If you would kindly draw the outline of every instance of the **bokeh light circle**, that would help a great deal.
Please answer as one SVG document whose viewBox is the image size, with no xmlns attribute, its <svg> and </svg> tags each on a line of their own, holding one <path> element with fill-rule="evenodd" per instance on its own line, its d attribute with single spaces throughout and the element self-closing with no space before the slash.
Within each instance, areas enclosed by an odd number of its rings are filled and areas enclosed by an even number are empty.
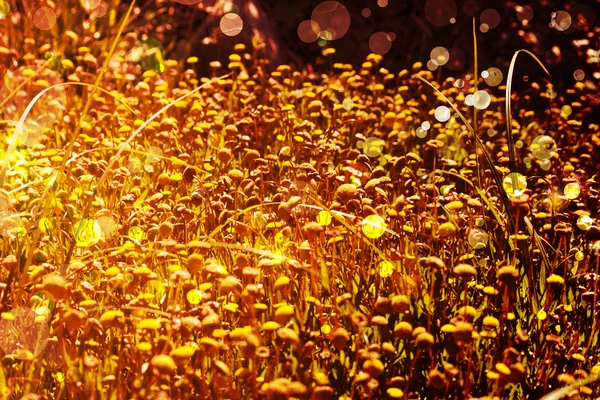
<svg viewBox="0 0 600 400">
<path fill-rule="evenodd" d="M 428 22 L 435 26 L 441 27 L 449 25 L 452 18 L 456 18 L 457 12 L 457 6 L 455 0 L 428 0 L 425 4 L 424 10 L 425 16 Z"/>
<path fill-rule="evenodd" d="M 371 15 L 371 10 L 368 8 L 363 8 L 361 12 L 361 15 L 366 18 L 370 17 Z"/>
<path fill-rule="evenodd" d="M 465 104 L 468 106 L 473 106 L 474 104 L 474 95 L 472 94 L 467 94 L 469 95 L 465 96 Z"/>
<path fill-rule="evenodd" d="M 105 240 L 115 235 L 118 231 L 118 225 L 112 217 L 105 215 L 97 218 L 94 224 L 94 231 L 98 237 L 100 237 Z"/>
<path fill-rule="evenodd" d="M 234 13 L 228 13 L 223 15 L 220 21 L 220 28 L 224 35 L 232 37 L 237 36 L 242 31 L 243 27 L 243 20 L 238 14 Z"/>
<path fill-rule="evenodd" d="M 483 11 L 480 16 L 480 22 L 487 25 L 489 29 L 493 29 L 497 27 L 499 25 L 501 18 L 499 12 L 494 9 L 489 8 Z"/>
<path fill-rule="evenodd" d="M 315 42 L 318 38 L 318 33 L 320 30 L 319 25 L 315 21 L 311 20 L 304 20 L 298 25 L 297 33 L 300 39 L 301 40 L 306 43 L 311 43 Z"/>
<path fill-rule="evenodd" d="M 514 172 L 506 175 L 503 181 L 503 187 L 508 196 L 518 196 L 522 195 L 527 188 L 527 181 L 525 176 L 519 173 Z"/>
<path fill-rule="evenodd" d="M 158 72 L 164 72 L 164 66 L 165 52 L 162 43 L 157 39 L 151 37 L 138 41 L 132 50 L 127 56 L 127 60 L 136 63 L 140 64 L 143 70 L 155 70 Z"/>
<path fill-rule="evenodd" d="M 5 18 L 10 12 L 10 5 L 7 1 L 3 0 L 0 0 L 0 20 Z"/>
<path fill-rule="evenodd" d="M 539 164 L 541 169 L 545 171 L 549 170 L 551 167 L 551 161 L 548 159 L 543 159 L 542 161 L 541 159 Z"/>
<path fill-rule="evenodd" d="M 452 48 L 448 49 L 449 56 L 449 60 L 445 67 L 452 71 L 457 71 L 463 68 L 466 62 L 466 56 L 463 50 L 457 47 Z"/>
<path fill-rule="evenodd" d="M 555 29 L 559 31 L 565 31 L 569 29 L 572 23 L 572 19 L 569 13 L 563 10 L 561 10 L 552 14 L 551 21 L 551 26 Z"/>
<path fill-rule="evenodd" d="M 392 44 L 391 38 L 389 36 L 386 32 L 377 32 L 370 36 L 369 43 L 369 48 L 372 53 L 383 55 L 390 51 Z"/>
<path fill-rule="evenodd" d="M 437 107 L 434 114 L 436 119 L 440 122 L 444 122 L 448 120 L 449 119 L 451 115 L 451 111 L 450 110 L 447 106 L 442 105 Z"/>
<path fill-rule="evenodd" d="M 106 2 L 102 1 L 99 5 L 99 6 L 95 8 L 90 11 L 90 18 L 93 19 L 98 19 L 103 17 L 107 14 L 108 10 L 108 6 Z"/>
<path fill-rule="evenodd" d="M 491 98 L 489 94 L 485 91 L 483 90 L 477 90 L 473 95 L 473 106 L 478 109 L 482 110 L 487 108 L 490 104 L 491 102 Z"/>
<path fill-rule="evenodd" d="M 101 2 L 101 0 L 80 0 L 80 2 L 83 8 L 88 12 L 95 9 L 100 6 Z"/>
<path fill-rule="evenodd" d="M 26 307 L 21 307 L 13 309 L 6 313 L 2 313 L 0 320 L 0 348 L 6 353 L 20 360 L 28 360 L 39 355 L 45 349 L 49 336 L 49 328 L 47 318 L 39 315 L 31 309 Z"/>
<path fill-rule="evenodd" d="M 353 108 L 354 104 L 353 100 L 350 98 L 345 98 L 342 103 L 343 108 L 347 111 L 351 110 Z"/>
<path fill-rule="evenodd" d="M 573 21 L 573 26 L 577 29 L 587 31 L 591 29 L 594 25 L 596 18 L 596 13 L 589 5 L 585 4 L 578 4 L 570 9 L 570 14 Z"/>
<path fill-rule="evenodd" d="M 474 228 L 469 231 L 468 238 L 468 242 L 471 247 L 476 250 L 484 248 L 488 245 L 489 235 L 483 230 L 478 228 Z"/>
<path fill-rule="evenodd" d="M 565 185 L 564 192 L 565 197 L 566 197 L 571 200 L 578 198 L 581 192 L 580 185 L 576 182 L 572 182 Z"/>
<path fill-rule="evenodd" d="M 63 343 L 55 337 L 49 339 L 43 353 L 41 357 L 40 357 L 43 368 L 49 371 L 55 372 L 60 370 L 66 362 L 65 353 L 65 349 Z"/>
<path fill-rule="evenodd" d="M 54 10 L 48 7 L 41 7 L 34 12 L 33 17 L 33 22 L 36 27 L 41 30 L 49 30 L 53 28 L 56 24 L 57 20 L 57 16 Z"/>
<path fill-rule="evenodd" d="M 479 11 L 480 7 L 477 1 L 473 0 L 467 0 L 463 5 L 462 11 L 468 16 L 471 17 L 476 16 Z"/>
<path fill-rule="evenodd" d="M 395 265 L 392 262 L 388 261 L 383 261 L 379 263 L 378 270 L 380 276 L 384 278 L 386 278 L 392 275 L 395 269 Z"/>
<path fill-rule="evenodd" d="M 384 219 L 378 215 L 375 214 L 368 216 L 364 219 L 361 227 L 362 231 L 367 237 L 371 239 L 375 239 L 380 237 L 385 233 L 386 225 Z"/>
<path fill-rule="evenodd" d="M 585 73 L 582 69 L 578 69 L 574 71 L 573 76 L 576 81 L 582 81 L 585 77 Z"/>
<path fill-rule="evenodd" d="M 344 5 L 336 1 L 324 1 L 315 7 L 311 15 L 311 20 L 315 21 L 320 29 L 318 33 L 319 37 L 323 37 L 329 40 L 336 40 L 344 36 L 347 32 L 350 26 L 350 14 Z M 323 32 L 327 32 L 331 35 L 330 39 L 323 36 Z"/>
<path fill-rule="evenodd" d="M 14 71 L 6 71 L 4 82 L 0 90 L 0 98 L 5 101 L 1 108 L 5 119 L 12 121 L 16 124 L 23 114 L 32 100 L 43 90 L 52 86 L 62 83 L 62 79 L 55 71 L 45 68 L 38 71 L 39 67 L 31 66 L 24 66 Z M 34 103 L 25 120 L 25 129 L 19 136 L 19 141 L 23 144 L 29 146 L 37 144 L 44 129 L 48 128 L 61 118 L 65 109 L 66 99 L 66 92 L 63 86 L 51 88 L 46 92 Z"/>
<path fill-rule="evenodd" d="M 446 48 L 442 46 L 438 46 L 433 49 L 430 53 L 430 59 L 434 60 L 436 61 L 438 66 L 442 66 L 446 64 L 449 60 L 450 56 L 449 52 Z"/>
<path fill-rule="evenodd" d="M 490 86 L 494 87 L 499 85 L 502 83 L 503 77 L 501 70 L 495 67 L 493 67 L 486 70 L 487 74 L 485 78 L 485 82 Z"/>
<path fill-rule="evenodd" d="M 540 135 L 535 138 L 532 143 L 530 147 L 532 154 L 538 159 L 542 160 L 549 159 L 556 153 L 557 147 L 555 140 L 551 137 L 547 135 Z"/>
<path fill-rule="evenodd" d="M 370 157 L 377 157 L 382 154 L 384 145 L 384 141 L 382 139 L 375 137 L 369 137 L 364 141 L 363 146 L 363 150 L 364 154 Z"/>
<path fill-rule="evenodd" d="M 529 6 L 527 5 L 523 6 L 519 5 L 515 7 L 515 8 L 517 15 L 517 19 L 521 22 L 525 23 L 525 21 L 530 22 L 533 18 L 534 14 L 533 9 Z"/>
</svg>

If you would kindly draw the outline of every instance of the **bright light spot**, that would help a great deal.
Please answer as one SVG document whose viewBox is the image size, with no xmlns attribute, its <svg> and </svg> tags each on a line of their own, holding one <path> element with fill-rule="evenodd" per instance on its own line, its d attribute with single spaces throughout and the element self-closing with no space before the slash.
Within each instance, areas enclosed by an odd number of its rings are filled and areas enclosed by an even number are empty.
<svg viewBox="0 0 600 400">
<path fill-rule="evenodd" d="M 220 23 L 220 28 L 224 35 L 232 37 L 238 35 L 242 31 L 243 27 L 243 20 L 238 14 L 234 13 L 227 13 L 221 18 Z"/>
<path fill-rule="evenodd" d="M 349 111 L 353 108 L 354 104 L 353 100 L 350 98 L 345 98 L 342 103 L 343 108 L 347 111 Z"/>
<path fill-rule="evenodd" d="M 509 196 L 518 196 L 522 195 L 527 188 L 527 182 L 526 177 L 519 173 L 513 172 L 515 173 L 510 173 L 505 177 L 503 181 L 503 185 L 504 189 Z"/>
<path fill-rule="evenodd" d="M 320 225 L 324 226 L 328 226 L 331 224 L 332 220 L 332 216 L 330 212 L 326 210 L 321 210 L 317 215 L 316 220 Z"/>
<path fill-rule="evenodd" d="M 580 188 L 579 184 L 575 182 L 574 182 L 566 184 L 564 190 L 565 197 L 566 197 L 571 200 L 573 200 L 579 197 L 581 191 Z"/>
<path fill-rule="evenodd" d="M 187 301 L 191 304 L 199 304 L 201 300 L 202 296 L 202 292 L 200 290 L 196 289 L 191 289 L 193 290 L 188 291 L 186 295 L 186 297 Z"/>
<path fill-rule="evenodd" d="M 383 218 L 377 215 L 373 214 L 365 218 L 362 223 L 362 231 L 367 237 L 371 239 L 375 239 L 380 237 L 384 234 L 386 227 L 385 222 Z"/>
<path fill-rule="evenodd" d="M 372 157 L 378 157 L 383 151 L 384 141 L 376 137 L 369 137 L 364 141 L 363 146 L 363 151 L 367 156 Z"/>
<path fill-rule="evenodd" d="M 433 49 L 430 53 L 430 59 L 434 60 L 436 61 L 438 66 L 442 66 L 446 64 L 449 60 L 450 56 L 449 52 L 445 47 L 439 46 Z"/>
<path fill-rule="evenodd" d="M 490 104 L 491 102 L 491 98 L 489 94 L 485 91 L 483 90 L 477 90 L 473 95 L 473 106 L 478 109 L 482 110 L 487 108 Z"/>
<path fill-rule="evenodd" d="M 500 69 L 496 68 L 497 67 L 492 67 L 485 71 L 483 71 L 487 73 L 487 76 L 484 76 L 485 82 L 490 86 L 494 87 L 500 85 L 503 79 L 503 75 Z"/>
<path fill-rule="evenodd" d="M 555 140 L 551 137 L 547 135 L 540 135 L 535 138 L 532 143 L 530 147 L 532 154 L 537 158 L 542 160 L 546 159 L 550 159 L 556 153 L 557 147 Z"/>
<path fill-rule="evenodd" d="M 392 262 L 388 261 L 382 261 L 379 265 L 378 271 L 380 276 L 384 278 L 388 277 L 392 275 L 395 269 L 395 265 Z"/>
<path fill-rule="evenodd" d="M 435 118 L 440 122 L 444 122 L 448 120 L 450 118 L 451 114 L 450 110 L 448 107 L 441 105 L 436 108 L 435 113 Z"/>
</svg>

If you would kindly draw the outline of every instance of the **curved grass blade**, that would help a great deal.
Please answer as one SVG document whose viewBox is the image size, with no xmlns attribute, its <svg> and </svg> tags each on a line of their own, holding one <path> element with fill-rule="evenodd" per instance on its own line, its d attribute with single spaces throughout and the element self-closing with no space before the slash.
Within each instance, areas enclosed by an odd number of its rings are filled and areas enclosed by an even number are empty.
<svg viewBox="0 0 600 400">
<path fill-rule="evenodd" d="M 522 49 L 515 52 L 511 61 L 508 73 L 505 98 L 506 105 L 505 106 L 508 149 L 509 155 L 509 163 L 511 172 L 516 172 L 516 159 L 515 148 L 512 136 L 511 97 L 511 92 L 515 66 L 518 56 L 522 52 L 532 57 L 542 68 L 547 75 L 552 79 L 552 78 L 549 72 L 543 64 L 534 54 L 527 50 Z M 513 185 L 516 189 L 517 182 L 513 179 Z"/>
</svg>

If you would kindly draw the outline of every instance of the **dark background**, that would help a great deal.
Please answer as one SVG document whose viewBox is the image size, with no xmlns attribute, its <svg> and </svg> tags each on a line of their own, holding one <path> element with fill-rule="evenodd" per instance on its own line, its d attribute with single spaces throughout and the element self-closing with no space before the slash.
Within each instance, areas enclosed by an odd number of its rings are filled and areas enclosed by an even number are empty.
<svg viewBox="0 0 600 400">
<path fill-rule="evenodd" d="M 472 70 L 473 56 L 473 16 L 479 29 L 481 13 L 487 9 L 497 10 L 501 18 L 499 25 L 485 33 L 477 29 L 480 69 L 498 67 L 505 73 L 513 53 L 520 48 L 528 49 L 538 56 L 564 85 L 573 85 L 573 70 L 583 69 L 588 77 L 598 70 L 598 63 L 587 64 L 585 54 L 588 48 L 599 50 L 598 25 L 597 16 L 600 9 L 597 1 L 534 1 L 530 2 L 467 0 L 456 0 L 456 23 L 442 27 L 434 26 L 428 21 L 424 12 L 426 0 L 390 0 L 386 8 L 379 7 L 376 0 L 347 0 L 339 2 L 348 9 L 351 19 L 350 29 L 342 38 L 328 43 L 325 47 L 335 47 L 334 61 L 348 63 L 359 66 L 370 52 L 368 44 L 370 35 L 378 31 L 393 32 L 397 35 L 391 49 L 383 58 L 383 65 L 394 73 L 419 61 L 425 63 L 429 60 L 429 53 L 435 46 L 457 47 L 464 51 L 466 58 L 464 66 L 457 71 L 450 71 L 446 67 L 435 73 L 456 75 Z M 206 72 L 210 61 L 219 60 L 225 63 L 236 42 L 250 44 L 252 35 L 258 31 L 267 41 L 262 56 L 270 61 L 271 67 L 284 63 L 292 64 L 299 68 L 308 68 L 327 71 L 329 63 L 323 64 L 321 54 L 323 47 L 316 43 L 304 43 L 298 38 L 297 29 L 302 20 L 310 19 L 312 11 L 321 1 L 307 0 L 296 1 L 272 0 L 239 0 L 227 1 L 207 0 L 195 5 L 184 5 L 168 0 L 156 11 L 160 19 L 166 12 L 172 24 L 172 31 L 165 32 L 166 40 L 174 38 L 177 44 L 167 56 L 176 57 L 199 56 L 198 72 Z M 219 23 L 225 3 L 235 3 L 244 22 L 244 29 L 237 37 L 227 37 L 219 31 Z M 574 14 L 570 29 L 561 32 L 549 26 L 553 13 L 560 10 L 571 12 L 584 10 L 577 20 Z M 516 5 L 529 5 L 535 15 L 526 26 L 517 18 Z M 590 44 L 577 48 L 572 42 L 587 38 Z M 367 19 L 360 14 L 365 7 L 372 11 Z M 253 5 L 260 13 L 256 19 L 249 10 Z M 553 46 L 560 48 L 560 58 L 551 53 Z M 533 65 L 524 58 L 523 64 L 526 69 Z M 152 8 L 154 2 L 148 2 L 141 8 Z"/>
</svg>

